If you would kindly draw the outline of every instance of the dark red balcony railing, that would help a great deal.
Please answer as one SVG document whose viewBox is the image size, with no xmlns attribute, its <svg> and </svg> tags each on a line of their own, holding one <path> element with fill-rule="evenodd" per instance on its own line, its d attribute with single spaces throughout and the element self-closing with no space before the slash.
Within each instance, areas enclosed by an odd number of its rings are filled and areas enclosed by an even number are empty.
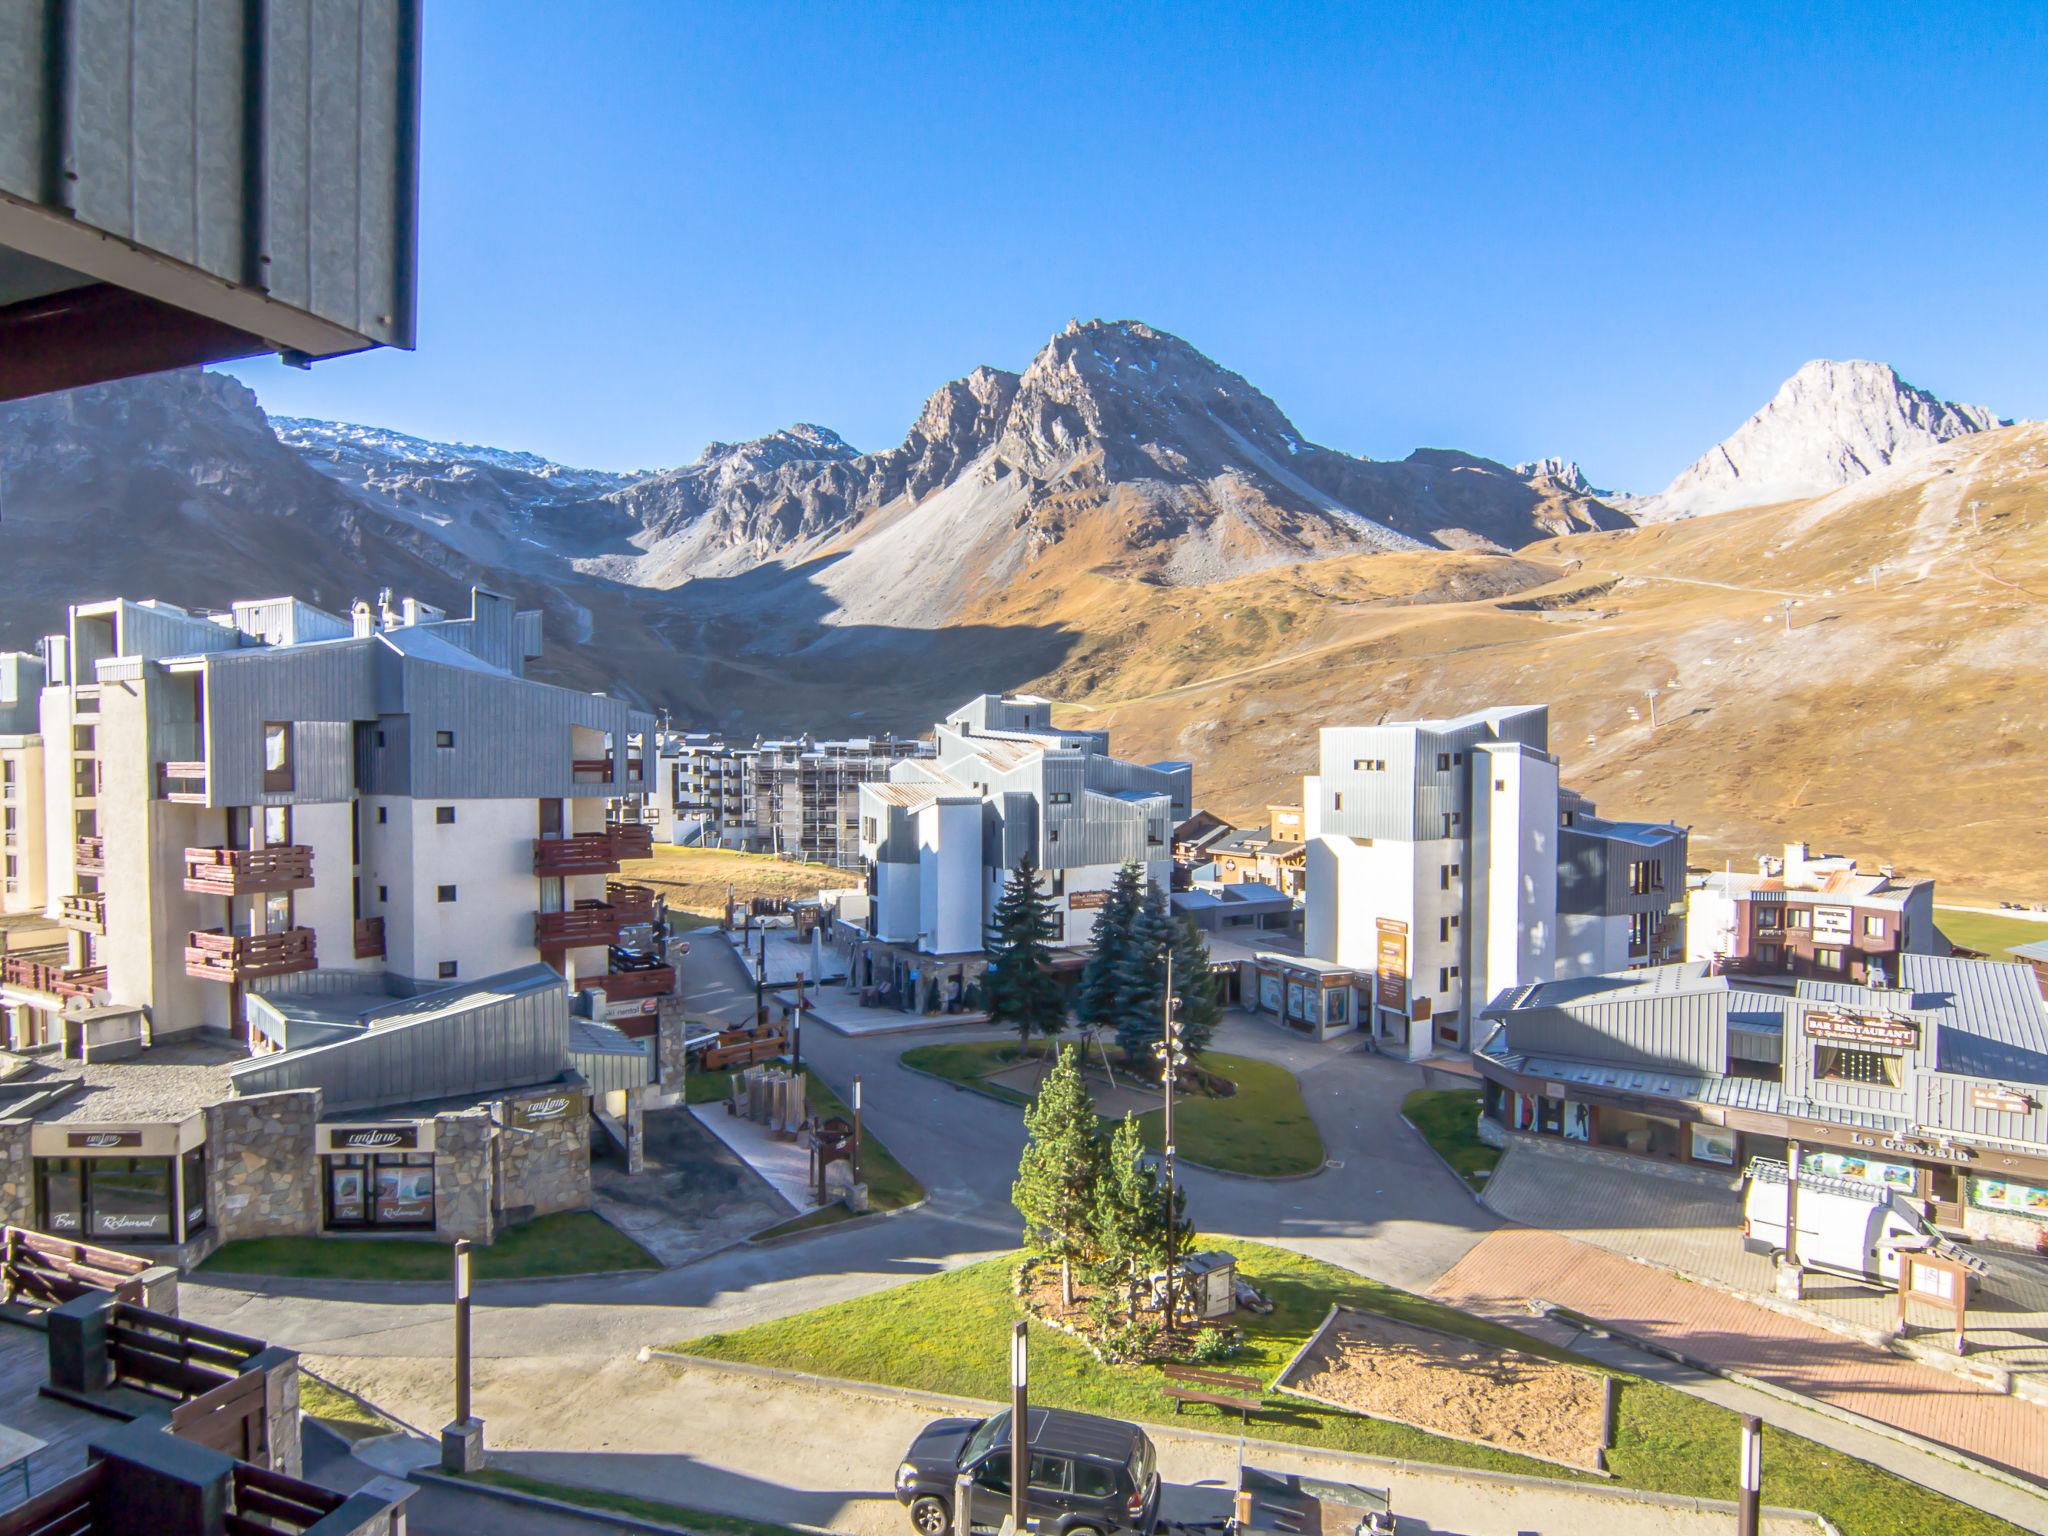
<svg viewBox="0 0 2048 1536">
<path fill-rule="evenodd" d="M 239 849 L 216 847 L 187 847 L 184 851 L 184 889 L 189 892 L 227 896 L 308 888 L 313 884 L 313 849 L 303 845 L 284 845 L 255 849 Z"/>
<path fill-rule="evenodd" d="M 615 908 L 603 902 L 581 901 L 572 910 L 537 913 L 535 921 L 536 945 L 543 949 L 561 949 L 610 944 L 617 939 L 621 925 L 620 915 Z"/>
<path fill-rule="evenodd" d="M 299 926 L 276 933 L 256 935 L 233 935 L 218 929 L 189 932 L 184 957 L 186 974 L 201 979 L 234 981 L 314 969 L 316 965 L 313 930 Z"/>
</svg>

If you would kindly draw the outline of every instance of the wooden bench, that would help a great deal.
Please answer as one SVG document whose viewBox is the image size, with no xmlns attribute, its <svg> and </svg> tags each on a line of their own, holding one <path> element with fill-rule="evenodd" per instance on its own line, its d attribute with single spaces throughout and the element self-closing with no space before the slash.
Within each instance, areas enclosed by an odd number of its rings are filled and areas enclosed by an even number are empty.
<svg viewBox="0 0 2048 1536">
<path fill-rule="evenodd" d="M 718 1070 L 731 1066 L 748 1066 L 780 1056 L 786 1051 L 786 1039 L 780 1033 L 756 1038 L 743 1035 L 721 1035 L 718 1042 L 704 1049 L 702 1058 L 704 1070 Z"/>
<path fill-rule="evenodd" d="M 1197 1367 L 1168 1364 L 1161 1368 L 1169 1383 L 1162 1390 L 1174 1403 L 1177 1416 L 1186 1403 L 1197 1403 L 1240 1412 L 1248 1425 L 1250 1413 L 1263 1407 L 1263 1383 L 1255 1377 Z"/>
</svg>

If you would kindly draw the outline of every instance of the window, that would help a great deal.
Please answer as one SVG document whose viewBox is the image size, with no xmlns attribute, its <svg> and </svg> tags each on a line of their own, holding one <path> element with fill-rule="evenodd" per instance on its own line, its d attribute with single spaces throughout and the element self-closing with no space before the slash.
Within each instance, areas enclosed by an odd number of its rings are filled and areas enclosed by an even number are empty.
<svg viewBox="0 0 2048 1536">
<path fill-rule="evenodd" d="M 1452 762 L 1453 766 L 1462 766 L 1464 763 L 1464 752 L 1455 752 L 1452 756 Z"/>
<path fill-rule="evenodd" d="M 1361 772 L 1385 772 L 1387 767 L 1386 761 L 1382 759 L 1363 758 L 1353 760 L 1353 770 Z"/>
<path fill-rule="evenodd" d="M 1443 836 L 1448 837 L 1452 836 L 1462 825 L 1461 812 L 1448 812 L 1443 814 Z"/>
<path fill-rule="evenodd" d="M 1507 786 L 1504 778 L 1496 778 L 1494 781 L 1494 788 L 1496 792 L 1504 792 Z"/>
<path fill-rule="evenodd" d="M 1759 962 L 1763 965 L 1774 967 L 1779 964 L 1781 951 L 1778 945 L 1770 943 L 1759 944 L 1757 953 Z"/>
<path fill-rule="evenodd" d="M 1653 913 L 1640 912 L 1630 914 L 1628 949 L 1631 957 L 1643 958 L 1649 955 L 1655 935 L 1653 924 Z"/>
<path fill-rule="evenodd" d="M 1072 803 L 1072 792 L 1056 791 L 1049 794 L 1049 803 L 1056 805 L 1067 805 Z"/>
<path fill-rule="evenodd" d="M 1056 843 L 1059 839 L 1059 832 L 1057 828 L 1050 828 L 1047 833 L 1047 839 L 1049 843 Z"/>
<path fill-rule="evenodd" d="M 261 822 L 263 847 L 282 847 L 292 845 L 292 815 L 290 806 L 269 806 L 263 808 Z"/>
<path fill-rule="evenodd" d="M 1440 916 L 1439 931 L 1440 942 L 1448 942 L 1453 932 L 1459 929 L 1461 919 L 1457 916 Z"/>
<path fill-rule="evenodd" d="M 442 884 L 437 887 L 437 901 L 441 903 L 454 903 L 457 899 L 457 887 L 453 884 Z"/>
<path fill-rule="evenodd" d="M 1815 1045 L 1813 1075 L 1816 1080 L 1867 1085 L 1895 1089 L 1899 1087 L 1900 1062 L 1898 1057 L 1871 1051 L 1823 1045 Z"/>
<path fill-rule="evenodd" d="M 1456 966 L 1440 968 L 1439 993 L 1449 992 L 1452 981 L 1459 979 L 1460 974 L 1460 967 Z"/>
<path fill-rule="evenodd" d="M 452 806 L 437 806 L 435 813 L 436 825 L 453 825 L 456 820 L 456 809 Z"/>
<path fill-rule="evenodd" d="M 440 749 L 452 749 L 455 744 L 454 732 L 447 730 L 437 730 L 435 734 L 435 746 Z"/>
<path fill-rule="evenodd" d="M 1651 894 L 1652 890 L 1661 883 L 1657 876 L 1655 862 L 1651 860 L 1634 860 L 1629 863 L 1628 876 L 1630 893 L 1639 896 Z"/>
<path fill-rule="evenodd" d="M 386 743 L 386 736 L 384 730 L 380 729 L 375 732 L 375 745 L 379 748 L 385 747 Z"/>
<path fill-rule="evenodd" d="M 861 826 L 861 837 L 863 841 L 872 842 L 878 841 L 877 823 L 875 817 L 862 817 Z"/>
<path fill-rule="evenodd" d="M 388 886 L 381 884 L 377 888 L 378 894 L 377 898 L 380 904 L 388 903 Z"/>
<path fill-rule="evenodd" d="M 1863 933 L 1865 937 L 1880 939 L 1885 938 L 1885 921 L 1882 915 L 1866 915 L 1863 919 Z"/>
<path fill-rule="evenodd" d="M 1076 1495 L 1086 1498 L 1104 1498 L 1112 1496 L 1117 1490 L 1115 1473 L 1108 1465 L 1080 1459 L 1072 1464 L 1072 1490 Z"/>
<path fill-rule="evenodd" d="M 377 807 L 376 818 L 378 825 L 386 824 L 388 819 L 388 807 L 380 805 Z"/>
<path fill-rule="evenodd" d="M 1843 951 L 1838 948 L 1817 948 L 1815 952 L 1815 965 L 1822 970 L 1839 971 L 1844 969 Z"/>
<path fill-rule="evenodd" d="M 1756 908 L 1756 927 L 1760 930 L 1778 930 L 1782 925 L 1783 912 L 1778 907 L 1764 906 Z"/>
<path fill-rule="evenodd" d="M 1806 908 L 1793 908 L 1786 911 L 1786 927 L 1795 930 L 1810 930 L 1812 919 L 1811 910 Z"/>
<path fill-rule="evenodd" d="M 1340 812 L 1343 808 L 1343 794 L 1341 792 L 1332 794 L 1332 809 Z"/>
<path fill-rule="evenodd" d="M 182 1200 L 185 1233 L 188 1238 L 206 1227 L 206 1148 L 202 1145 L 184 1152 L 181 1159 Z"/>
<path fill-rule="evenodd" d="M 1447 864 L 1440 867 L 1440 890 L 1450 890 L 1452 866 Z"/>
<path fill-rule="evenodd" d="M 449 980 L 457 978 L 457 962 L 451 961 L 440 961 L 437 968 L 437 975 L 439 979 Z"/>
<path fill-rule="evenodd" d="M 1451 754 L 1441 753 L 1437 757 L 1437 771 L 1442 772 L 1449 772 L 1451 765 Z"/>
<path fill-rule="evenodd" d="M 263 790 L 267 793 L 289 792 L 294 788 L 291 746 L 291 729 L 289 724 L 272 722 L 263 725 Z"/>
</svg>

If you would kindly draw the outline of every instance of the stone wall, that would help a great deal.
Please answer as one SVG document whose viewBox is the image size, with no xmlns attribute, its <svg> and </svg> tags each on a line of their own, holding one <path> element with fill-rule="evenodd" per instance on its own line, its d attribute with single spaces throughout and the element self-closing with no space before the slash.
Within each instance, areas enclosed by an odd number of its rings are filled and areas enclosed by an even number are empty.
<svg viewBox="0 0 2048 1536">
<path fill-rule="evenodd" d="M 589 1094 L 579 1083 L 508 1094 L 503 1103 L 503 1124 L 497 1139 L 497 1210 L 508 1223 L 560 1211 L 584 1209 L 591 1204 Z M 568 1102 L 557 1111 L 554 1106 L 565 1098 Z"/>
<path fill-rule="evenodd" d="M 227 1099 L 205 1109 L 207 1128 L 210 1226 L 221 1242 L 253 1237 L 316 1234 L 322 1229 L 322 1200 L 315 1130 L 321 1114 L 322 1094 L 317 1088 Z"/>
<path fill-rule="evenodd" d="M 436 1235 L 451 1241 L 461 1238 L 488 1244 L 495 1237 L 493 1142 L 498 1130 L 486 1109 L 474 1109 L 435 1117 L 436 1168 L 435 1175 Z"/>
<path fill-rule="evenodd" d="M 35 1198 L 30 1143 L 31 1122 L 24 1120 L 0 1120 L 0 1224 L 33 1229 L 35 1225 Z"/>
<path fill-rule="evenodd" d="M 659 1002 L 655 1040 L 655 1065 L 658 1094 L 657 1103 L 663 1106 L 684 1102 L 686 1070 L 685 1046 L 690 1030 L 684 999 L 678 995 L 663 997 Z"/>
</svg>

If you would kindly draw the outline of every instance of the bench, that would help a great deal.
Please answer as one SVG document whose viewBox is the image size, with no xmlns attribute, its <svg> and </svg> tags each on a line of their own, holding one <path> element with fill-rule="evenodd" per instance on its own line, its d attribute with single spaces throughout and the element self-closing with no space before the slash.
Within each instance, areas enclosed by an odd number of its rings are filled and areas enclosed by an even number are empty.
<svg viewBox="0 0 2048 1536">
<path fill-rule="evenodd" d="M 702 1061 L 704 1070 L 718 1070 L 731 1066 L 748 1066 L 783 1055 L 786 1048 L 785 1037 L 780 1033 L 756 1038 L 742 1035 L 729 1037 L 722 1034 L 717 1043 L 703 1049 Z"/>
<path fill-rule="evenodd" d="M 1179 1416 L 1185 1403 L 1197 1403 L 1240 1412 L 1247 1425 L 1250 1413 L 1263 1407 L 1263 1383 L 1255 1377 L 1197 1367 L 1168 1364 L 1161 1368 L 1169 1383 L 1162 1390 L 1175 1404 L 1174 1413 Z"/>
</svg>

